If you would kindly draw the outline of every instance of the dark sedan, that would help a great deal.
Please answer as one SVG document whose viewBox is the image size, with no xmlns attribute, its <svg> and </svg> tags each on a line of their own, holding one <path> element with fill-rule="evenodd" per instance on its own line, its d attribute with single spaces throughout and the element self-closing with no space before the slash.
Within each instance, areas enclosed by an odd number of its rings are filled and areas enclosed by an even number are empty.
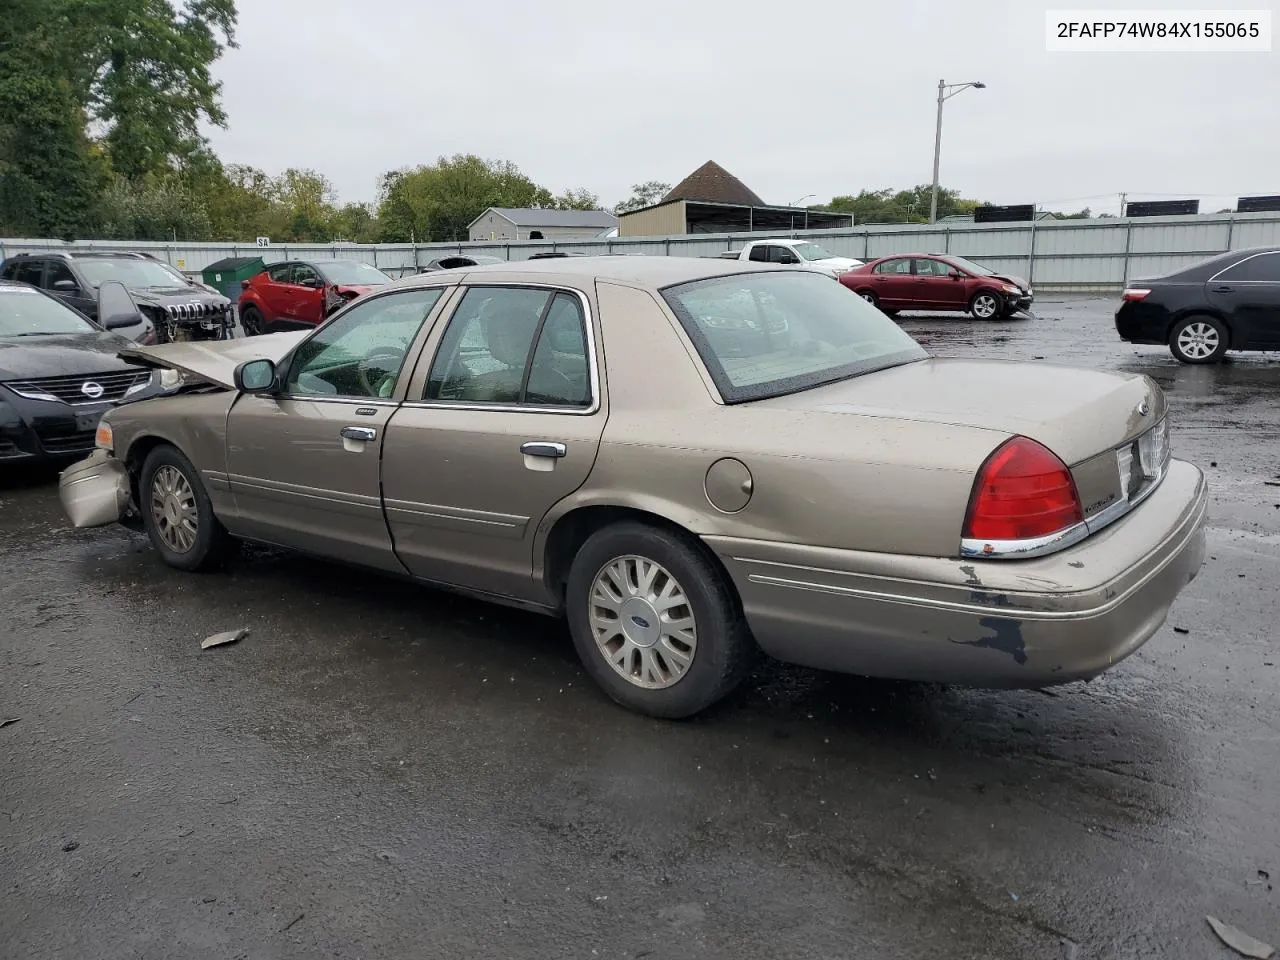
<svg viewBox="0 0 1280 960">
<path fill-rule="evenodd" d="M 1234 251 L 1210 258 L 1162 277 L 1129 282 L 1114 320 L 1120 339 L 1139 344 L 1168 344 L 1173 356 L 1184 363 L 1201 364 L 1219 362 L 1228 350 L 1245 351 L 1280 350 L 1280 247 L 1262 247 Z"/>
<path fill-rule="evenodd" d="M 0 463 L 81 457 L 92 451 L 100 415 L 121 401 L 151 397 L 163 391 L 163 374 L 124 362 L 117 353 L 134 345 L 110 329 L 125 329 L 137 323 L 138 309 L 120 284 L 104 284 L 99 293 L 99 313 L 105 324 L 101 327 L 55 298 L 28 285 L 0 280 Z"/>
</svg>

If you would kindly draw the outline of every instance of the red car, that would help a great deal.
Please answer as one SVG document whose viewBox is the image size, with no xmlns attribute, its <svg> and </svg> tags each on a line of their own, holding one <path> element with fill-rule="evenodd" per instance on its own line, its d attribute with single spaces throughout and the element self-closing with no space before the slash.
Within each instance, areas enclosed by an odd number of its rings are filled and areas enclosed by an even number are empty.
<svg viewBox="0 0 1280 960">
<path fill-rule="evenodd" d="M 902 310 L 948 311 L 969 312 L 977 319 L 998 319 L 1018 311 L 1027 310 L 1033 301 L 1033 293 L 1028 282 L 1020 277 L 1000 273 L 961 257 L 935 254 L 899 254 L 870 261 L 840 276 L 839 282 L 891 316 Z"/>
<path fill-rule="evenodd" d="M 272 265 L 251 279 L 243 281 L 238 307 L 241 325 L 247 335 L 313 327 L 321 322 L 338 307 L 352 299 L 391 282 L 391 278 L 371 265 L 352 260 L 324 260 L 312 262 L 288 261 Z"/>
</svg>

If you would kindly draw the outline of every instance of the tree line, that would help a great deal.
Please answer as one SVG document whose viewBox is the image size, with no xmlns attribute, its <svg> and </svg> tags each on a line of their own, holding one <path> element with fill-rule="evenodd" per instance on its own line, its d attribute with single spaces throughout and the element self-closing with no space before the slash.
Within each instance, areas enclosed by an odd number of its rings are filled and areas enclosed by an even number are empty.
<svg viewBox="0 0 1280 960">
<path fill-rule="evenodd" d="M 0 21 L 0 236 L 244 242 L 262 234 L 283 242 L 425 242 L 466 240 L 468 226 L 487 206 L 601 209 L 599 196 L 582 187 L 556 193 L 532 180 L 510 161 L 460 154 L 381 175 L 375 203 L 340 203 L 331 182 L 316 169 L 292 168 L 274 176 L 253 166 L 222 163 L 199 132 L 200 123 L 227 126 L 212 66 L 227 48 L 235 48 L 236 0 L 27 0 L 6 0 Z M 813 207 L 854 214 L 856 223 L 927 221 L 930 186 L 865 191 Z M 650 180 L 633 186 L 631 196 L 611 208 L 618 213 L 658 202 L 671 186 Z M 971 212 L 978 202 L 942 189 L 938 216 Z"/>
</svg>

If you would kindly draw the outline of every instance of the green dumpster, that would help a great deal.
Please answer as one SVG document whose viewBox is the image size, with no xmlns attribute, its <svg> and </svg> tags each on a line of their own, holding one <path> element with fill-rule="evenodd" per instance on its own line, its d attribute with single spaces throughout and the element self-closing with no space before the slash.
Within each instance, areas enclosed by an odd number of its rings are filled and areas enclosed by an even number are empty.
<svg viewBox="0 0 1280 960">
<path fill-rule="evenodd" d="M 218 261 L 204 268 L 202 275 L 204 283 L 215 288 L 234 303 L 238 303 L 242 289 L 241 282 L 252 278 L 265 269 L 265 263 L 261 257 L 229 257 Z"/>
</svg>

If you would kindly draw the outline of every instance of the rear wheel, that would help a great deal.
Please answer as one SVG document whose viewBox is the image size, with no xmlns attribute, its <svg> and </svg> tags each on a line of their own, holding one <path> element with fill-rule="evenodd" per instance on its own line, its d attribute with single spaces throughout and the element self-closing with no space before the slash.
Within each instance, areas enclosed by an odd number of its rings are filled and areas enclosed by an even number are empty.
<svg viewBox="0 0 1280 960">
<path fill-rule="evenodd" d="M 148 455 L 139 474 L 138 491 L 144 525 L 153 545 L 169 566 L 188 571 L 204 570 L 216 566 L 224 557 L 229 540 L 227 532 L 214 514 L 209 498 L 194 466 L 177 448 L 166 444 L 155 448 Z"/>
<path fill-rule="evenodd" d="M 1169 344 L 1171 352 L 1178 361 L 1190 364 L 1206 364 L 1219 362 L 1226 353 L 1229 345 L 1229 335 L 1224 326 L 1215 318 L 1201 315 L 1188 318 L 1175 325 L 1170 334 Z"/>
<path fill-rule="evenodd" d="M 247 336 L 256 336 L 262 334 L 264 329 L 264 323 L 262 315 L 258 309 L 252 306 L 246 306 L 240 312 L 240 321 L 243 332 Z"/>
<path fill-rule="evenodd" d="M 969 304 L 969 311 L 975 319 L 985 320 L 998 319 L 1003 312 L 1003 304 L 1000 297 L 993 292 L 983 290 L 974 295 Z"/>
<path fill-rule="evenodd" d="M 878 299 L 874 293 L 870 291 L 858 291 L 858 295 L 867 302 L 874 306 L 878 307 L 879 305 Z"/>
<path fill-rule="evenodd" d="M 570 570 L 566 592 L 566 610 L 576 649 L 589 675 L 618 703 L 649 716 L 676 719 L 696 714 L 726 696 L 745 676 L 756 648 L 730 581 L 711 559 L 680 535 L 636 521 L 608 526 L 589 537 L 576 556 Z"/>
</svg>

